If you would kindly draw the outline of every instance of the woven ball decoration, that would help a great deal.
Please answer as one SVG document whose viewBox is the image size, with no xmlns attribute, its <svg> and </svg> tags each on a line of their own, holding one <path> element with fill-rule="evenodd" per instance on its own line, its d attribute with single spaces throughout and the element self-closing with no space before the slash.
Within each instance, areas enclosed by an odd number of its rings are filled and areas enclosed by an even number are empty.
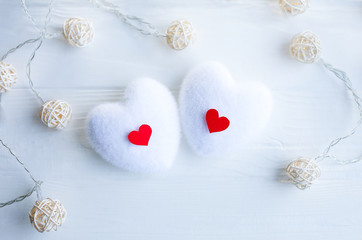
<svg viewBox="0 0 362 240">
<path fill-rule="evenodd" d="M 167 42 L 170 47 L 176 50 L 181 50 L 185 48 L 195 39 L 195 35 L 192 24 L 189 21 L 185 20 L 178 20 L 173 22 L 172 22 L 167 30 Z"/>
<path fill-rule="evenodd" d="M 304 13 L 309 6 L 309 0 L 280 0 L 279 4 L 281 8 L 286 14 L 294 16 L 299 14 Z"/>
<path fill-rule="evenodd" d="M 83 47 L 91 43 L 93 40 L 95 33 L 92 23 L 89 20 L 80 18 L 70 18 L 65 22 L 63 27 L 64 35 L 69 44 L 73 46 L 79 47 Z"/>
<path fill-rule="evenodd" d="M 66 127 L 71 118 L 72 113 L 72 109 L 70 105 L 66 102 L 61 100 L 51 100 L 44 103 L 41 108 L 40 115 L 41 121 L 50 128 L 58 129 L 62 129 Z"/>
<path fill-rule="evenodd" d="M 61 227 L 65 220 L 67 214 L 65 209 L 61 202 L 57 200 L 53 200 L 49 198 L 47 198 L 41 201 L 36 201 L 32 209 L 29 213 L 30 222 L 36 230 L 40 232 L 44 232 L 44 231 L 48 232 L 52 230 L 56 231 L 60 227 Z"/>
<path fill-rule="evenodd" d="M 292 183 L 293 182 L 296 186 L 296 187 L 302 190 L 306 189 L 311 187 L 312 183 L 320 177 L 321 173 L 320 169 L 316 163 L 311 159 L 300 158 L 292 162 L 287 166 L 286 171 Z"/>
<path fill-rule="evenodd" d="M 312 63 L 319 59 L 321 52 L 321 46 L 319 38 L 314 34 L 310 32 L 307 31 L 296 35 L 297 36 L 294 36 L 290 44 L 290 54 L 296 59 L 301 62 L 306 63 Z"/>
<path fill-rule="evenodd" d="M 0 62 L 0 93 L 3 93 L 7 91 L 16 83 L 17 79 L 17 74 L 16 70 L 11 64 L 3 62 Z"/>
</svg>

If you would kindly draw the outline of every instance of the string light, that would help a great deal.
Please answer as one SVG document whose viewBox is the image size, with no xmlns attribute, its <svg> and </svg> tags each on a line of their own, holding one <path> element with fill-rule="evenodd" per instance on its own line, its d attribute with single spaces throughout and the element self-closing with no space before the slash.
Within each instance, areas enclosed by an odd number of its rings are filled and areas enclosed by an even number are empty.
<svg viewBox="0 0 362 240">
<path fill-rule="evenodd" d="M 26 73 L 30 88 L 41 104 L 40 118 L 43 123 L 50 128 L 58 129 L 62 129 L 66 127 L 71 118 L 72 110 L 70 105 L 64 101 L 60 100 L 52 100 L 45 102 L 38 91 L 34 88 L 34 84 L 31 77 L 31 64 L 42 44 L 45 39 L 55 38 L 61 35 L 61 33 L 50 33 L 47 31 L 47 27 L 52 18 L 53 6 L 54 0 L 50 1 L 49 7 L 45 22 L 43 26 L 38 26 L 35 20 L 30 13 L 28 8 L 24 0 L 22 2 L 23 9 L 29 19 L 39 34 L 38 38 L 26 40 L 15 47 L 6 52 L 1 59 L 0 68 L 0 84 L 2 92 L 4 92 L 10 88 L 17 81 L 15 68 L 10 64 L 4 62 L 5 59 L 12 53 L 28 44 L 36 44 L 36 45 L 29 58 L 26 67 Z M 84 20 L 75 20 L 69 19 L 65 25 L 64 34 L 68 33 L 67 38 L 68 42 L 72 42 L 72 45 L 83 46 L 90 43 L 94 35 L 94 31 L 91 24 Z M 49 104 L 55 102 L 58 104 Z"/>
<path fill-rule="evenodd" d="M 296 185 L 299 189 L 304 190 L 310 188 L 313 182 L 318 179 L 321 174 L 321 172 L 317 164 L 325 159 L 333 159 L 341 164 L 349 164 L 359 162 L 362 158 L 362 156 L 349 160 L 340 160 L 336 157 L 330 154 L 331 149 L 342 141 L 354 135 L 362 123 L 362 100 L 355 89 L 353 88 L 352 83 L 346 73 L 334 67 L 330 64 L 325 62 L 320 56 L 321 50 L 319 38 L 311 32 L 307 31 L 296 35 L 292 40 L 290 46 L 290 52 L 292 57 L 301 62 L 308 63 L 318 62 L 326 69 L 335 75 L 340 80 L 341 80 L 348 92 L 351 94 L 359 112 L 359 119 L 353 128 L 345 135 L 332 140 L 323 152 L 319 155 L 311 159 L 301 158 L 290 163 L 286 169 L 286 171 L 289 177 L 289 181 Z"/>
<path fill-rule="evenodd" d="M 34 183 L 33 188 L 28 192 L 16 198 L 6 202 L 0 203 L 0 208 L 2 208 L 23 200 L 31 196 L 35 191 L 37 195 L 37 200 L 29 214 L 32 225 L 40 232 L 49 231 L 53 230 L 56 231 L 58 227 L 60 227 L 65 220 L 66 216 L 66 211 L 61 203 L 57 200 L 52 200 L 49 198 L 43 199 L 42 197 L 41 186 L 43 182 L 35 178 L 30 171 L 26 166 L 20 159 L 4 141 L 0 139 L 0 144 L 8 150 L 9 152 L 23 168 L 28 174 L 31 179 Z"/>
<path fill-rule="evenodd" d="M 190 22 L 186 20 L 181 20 L 173 21 L 165 33 L 161 33 L 157 30 L 155 26 L 143 19 L 139 17 L 132 15 L 126 14 L 122 11 L 120 7 L 107 0 L 90 0 L 96 7 L 104 9 L 113 13 L 118 17 L 126 24 L 135 30 L 141 33 L 141 34 L 153 36 L 159 38 L 166 38 L 166 42 L 172 49 L 176 50 L 180 50 L 184 49 L 190 45 L 190 43 L 194 42 L 196 38 L 195 30 Z"/>
<path fill-rule="evenodd" d="M 309 0 L 280 0 L 279 3 L 280 8 L 282 9 L 285 14 L 295 16 L 301 14 L 305 12 L 309 6 Z"/>
</svg>

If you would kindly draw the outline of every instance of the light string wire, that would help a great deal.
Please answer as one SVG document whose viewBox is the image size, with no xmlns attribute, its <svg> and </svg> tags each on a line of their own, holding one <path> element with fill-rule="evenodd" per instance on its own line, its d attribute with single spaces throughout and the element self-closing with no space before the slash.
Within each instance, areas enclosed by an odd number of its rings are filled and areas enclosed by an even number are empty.
<svg viewBox="0 0 362 240">
<path fill-rule="evenodd" d="M 0 208 L 10 205 L 16 202 L 19 202 L 29 197 L 35 192 L 37 193 L 37 197 L 39 201 L 40 200 L 42 199 L 41 189 L 41 185 L 43 182 L 34 178 L 34 177 L 26 166 L 23 161 L 21 161 L 17 155 L 13 152 L 9 146 L 5 144 L 3 140 L 0 139 L 0 142 L 9 152 L 17 161 L 24 169 L 28 174 L 34 183 L 34 185 L 32 189 L 28 192 L 27 193 L 16 198 L 6 202 L 0 203 Z"/>
<path fill-rule="evenodd" d="M 38 91 L 34 88 L 34 84 L 31 78 L 31 64 L 33 60 L 35 57 L 36 53 L 42 45 L 44 39 L 47 38 L 51 38 L 56 37 L 59 35 L 57 33 L 53 34 L 49 34 L 47 30 L 48 25 L 51 20 L 52 17 L 53 7 L 54 0 L 50 0 L 50 1 L 46 18 L 44 23 L 43 28 L 41 28 L 36 24 L 35 20 L 32 15 L 31 15 L 27 6 L 25 2 L 25 0 L 21 0 L 23 9 L 25 13 L 35 28 L 39 31 L 40 35 L 38 39 L 39 43 L 38 44 L 31 54 L 28 60 L 26 68 L 26 72 L 31 90 L 40 101 L 43 105 L 45 102 L 41 97 Z"/>
<path fill-rule="evenodd" d="M 113 13 L 118 17 L 122 19 L 124 23 L 125 23 L 137 31 L 144 35 L 151 35 L 157 37 L 167 37 L 167 35 L 159 32 L 154 25 L 141 18 L 136 16 L 123 13 L 120 7 L 116 5 L 108 0 L 88 0 L 92 3 L 97 7 L 100 8 L 104 9 Z"/>
<path fill-rule="evenodd" d="M 32 54 L 31 54 L 26 66 L 26 73 L 28 78 L 29 84 L 30 87 L 32 91 L 35 95 L 40 101 L 43 105 L 45 102 L 40 95 L 40 93 L 34 88 L 34 84 L 31 78 L 31 63 L 33 60 L 35 56 L 37 51 L 41 46 L 43 42 L 43 38 L 41 36 L 38 41 L 39 41 L 38 45 L 37 46 L 33 51 Z"/>
<path fill-rule="evenodd" d="M 16 47 L 12 48 L 1 57 L 0 61 L 5 60 L 8 56 L 24 46 L 28 44 L 37 43 L 38 41 L 38 44 L 31 54 L 28 60 L 26 67 L 26 72 L 30 88 L 35 95 L 43 105 L 45 101 L 41 97 L 39 92 L 34 88 L 34 84 L 31 78 L 31 63 L 35 57 L 36 53 L 42 45 L 44 39 L 49 39 L 58 37 L 62 33 L 58 32 L 54 33 L 49 33 L 47 30 L 48 24 L 50 23 L 52 16 L 54 0 L 50 1 L 48 10 L 44 24 L 42 28 L 38 26 L 34 18 L 30 13 L 25 1 L 26 0 L 21 0 L 21 4 L 24 11 L 30 21 L 36 30 L 39 32 L 40 36 L 37 38 L 29 39 L 17 45 Z M 1 102 L 1 93 L 0 95 L 0 104 Z"/>
<path fill-rule="evenodd" d="M 353 98 L 353 99 L 357 106 L 359 111 L 359 119 L 356 124 L 349 133 L 341 137 L 339 137 L 331 141 L 330 143 L 323 152 L 323 153 L 316 157 L 314 160 L 319 161 L 317 162 L 324 160 L 325 158 L 329 158 L 333 159 L 339 163 L 342 164 L 347 164 L 359 162 L 362 158 L 362 155 L 357 158 L 356 158 L 349 160 L 340 160 L 336 157 L 332 155 L 329 154 L 330 150 L 336 145 L 343 140 L 347 139 L 355 134 L 362 123 L 362 101 L 361 97 L 357 94 L 357 92 L 353 87 L 352 83 L 349 78 L 345 72 L 334 67 L 330 64 L 326 62 L 322 59 L 320 59 L 321 64 L 328 70 L 334 74 L 337 78 L 341 80 L 346 88 L 351 94 Z"/>
</svg>

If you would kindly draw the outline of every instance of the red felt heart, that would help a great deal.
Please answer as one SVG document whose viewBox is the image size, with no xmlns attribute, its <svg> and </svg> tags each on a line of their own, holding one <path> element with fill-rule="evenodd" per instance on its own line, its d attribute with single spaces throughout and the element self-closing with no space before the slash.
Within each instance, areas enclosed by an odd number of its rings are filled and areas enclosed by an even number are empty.
<svg viewBox="0 0 362 240">
<path fill-rule="evenodd" d="M 215 109 L 209 109 L 206 114 L 206 120 L 208 127 L 210 133 L 219 132 L 223 131 L 229 127 L 230 122 L 228 118 L 224 117 L 219 117 L 219 114 L 217 110 Z"/>
<path fill-rule="evenodd" d="M 148 143 L 150 139 L 152 132 L 152 130 L 150 126 L 146 124 L 144 124 L 140 126 L 138 131 L 133 131 L 129 133 L 128 138 L 131 143 L 137 145 L 144 146 L 148 146 Z"/>
</svg>

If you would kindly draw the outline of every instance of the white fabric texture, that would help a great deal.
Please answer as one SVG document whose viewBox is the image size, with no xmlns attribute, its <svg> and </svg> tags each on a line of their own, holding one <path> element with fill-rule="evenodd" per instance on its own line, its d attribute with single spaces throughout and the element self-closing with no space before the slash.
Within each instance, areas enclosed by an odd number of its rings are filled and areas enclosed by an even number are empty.
<svg viewBox="0 0 362 240">
<path fill-rule="evenodd" d="M 208 62 L 196 67 L 185 78 L 182 85 L 179 98 L 181 120 L 185 136 L 191 147 L 197 154 L 204 156 L 221 156 L 230 152 L 236 151 L 237 148 L 251 140 L 260 132 L 267 122 L 270 116 L 272 108 L 272 102 L 271 95 L 266 86 L 258 82 L 244 81 L 237 84 L 224 66 L 219 63 L 213 62 Z M 205 118 L 206 112 L 210 109 L 216 109 L 219 113 L 219 117 L 225 116 L 229 119 L 230 123 L 229 127 L 225 130 L 220 132 L 210 133 Z"/>
<path fill-rule="evenodd" d="M 88 136 L 91 144 L 95 151 L 107 161 L 116 166 L 123 169 L 135 172 L 152 172 L 165 170 L 171 167 L 178 149 L 180 137 L 180 129 L 176 102 L 170 91 L 161 84 L 156 81 L 151 79 L 144 78 L 135 81 L 130 84 L 125 91 L 125 103 L 109 103 L 98 106 L 89 113 L 87 126 Z M 130 143 L 127 137 L 130 132 L 137 131 L 142 124 L 148 124 L 152 129 L 152 134 L 148 146 L 140 146 Z"/>
</svg>

